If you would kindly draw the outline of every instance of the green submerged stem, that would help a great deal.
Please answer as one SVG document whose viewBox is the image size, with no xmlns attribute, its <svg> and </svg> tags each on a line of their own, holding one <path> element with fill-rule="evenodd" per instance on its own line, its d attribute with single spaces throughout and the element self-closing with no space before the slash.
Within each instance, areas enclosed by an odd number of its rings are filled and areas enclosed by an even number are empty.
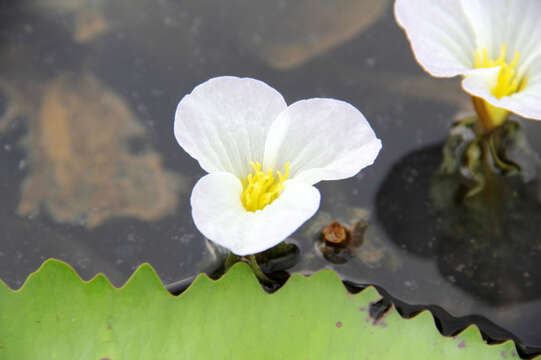
<svg viewBox="0 0 541 360">
<path fill-rule="evenodd" d="M 488 138 L 488 148 L 494 162 L 495 166 L 504 171 L 507 172 L 511 173 L 512 172 L 516 172 L 520 170 L 515 166 L 511 164 L 509 164 L 502 160 L 498 154 L 498 152 L 494 143 L 494 137 L 492 133 Z"/>
<path fill-rule="evenodd" d="M 225 272 L 226 272 L 236 263 L 240 261 L 240 257 L 236 255 L 231 252 L 230 251 L 225 261 L 224 268 Z"/>
<path fill-rule="evenodd" d="M 257 262 L 255 255 L 249 255 L 249 259 L 250 265 L 251 267 L 258 279 L 265 283 L 272 284 L 276 282 L 267 276 L 264 273 Z"/>
<path fill-rule="evenodd" d="M 230 252 L 227 257 L 225 261 L 224 268 L 224 272 L 226 272 L 236 263 L 247 259 L 249 264 L 257 278 L 262 282 L 268 284 L 274 284 L 277 282 L 267 276 L 262 270 L 257 261 L 255 255 L 250 255 L 246 257 L 242 257 L 234 254 Z"/>
<path fill-rule="evenodd" d="M 486 205 L 485 210 L 486 222 L 491 225 L 486 228 L 486 231 L 494 236 L 501 236 L 501 220 L 503 217 L 503 202 L 501 185 L 501 181 L 496 174 L 492 171 L 491 160 L 498 166 L 497 161 L 501 161 L 497 155 L 493 146 L 492 137 L 484 137 L 482 142 L 483 150 L 483 165 L 485 177 L 485 187 L 482 196 L 484 196 Z"/>
</svg>

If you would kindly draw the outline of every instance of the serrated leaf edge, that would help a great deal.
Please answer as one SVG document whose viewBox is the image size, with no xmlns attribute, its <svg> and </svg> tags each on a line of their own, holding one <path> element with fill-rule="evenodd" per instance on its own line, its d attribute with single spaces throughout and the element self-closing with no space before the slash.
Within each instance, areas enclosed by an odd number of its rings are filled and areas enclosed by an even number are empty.
<svg viewBox="0 0 541 360">
<path fill-rule="evenodd" d="M 199 273 L 185 291 L 178 295 L 174 295 L 168 292 L 152 265 L 146 262 L 139 265 L 135 271 L 130 276 L 125 283 L 118 287 L 111 283 L 107 276 L 101 272 L 96 274 L 88 280 L 84 280 L 71 265 L 62 260 L 54 258 L 47 258 L 40 266 L 40 267 L 28 275 L 23 284 L 17 289 L 13 289 L 0 278 L 0 283 L 9 291 L 16 293 L 22 293 L 31 281 L 42 272 L 45 268 L 51 264 L 61 265 L 75 276 L 81 282 L 85 284 L 89 284 L 101 277 L 115 290 L 120 291 L 130 284 L 138 273 L 145 269 L 151 270 L 152 275 L 161 285 L 163 291 L 173 297 L 178 298 L 189 292 L 191 288 L 201 281 L 209 281 L 212 283 L 217 283 L 229 277 L 243 266 L 250 266 L 242 262 L 234 264 L 228 272 L 216 279 L 212 279 L 205 273 Z M 481 341 L 486 347 L 497 346 L 499 347 L 511 344 L 518 359 L 518 353 L 516 345 L 513 340 L 506 340 L 498 343 L 488 344 L 482 337 L 479 327 L 475 324 L 470 324 L 454 336 L 445 336 L 440 333 L 436 327 L 435 318 L 432 312 L 427 309 L 423 310 L 409 318 L 404 318 L 399 314 L 394 305 L 386 313 L 397 312 L 401 319 L 408 321 L 417 321 L 427 313 L 430 317 L 434 326 L 434 330 L 442 337 L 455 339 L 463 335 L 468 332 L 474 331 L 476 340 Z M 367 292 L 375 292 L 380 298 L 384 298 L 373 285 L 369 285 L 359 292 L 355 293 L 351 293 L 346 287 L 338 275 L 330 269 L 323 269 L 309 275 L 305 275 L 300 273 L 293 273 L 278 290 L 270 294 L 266 293 L 261 286 L 260 290 L 269 296 L 279 293 L 291 283 L 292 279 L 307 279 L 321 276 L 325 274 L 329 275 L 336 279 L 341 285 L 346 295 L 351 296 L 358 296 Z M 252 281 L 258 282 L 255 274 L 251 273 L 250 277 Z M 531 359 L 534 360 L 541 360 L 541 354 Z"/>
</svg>

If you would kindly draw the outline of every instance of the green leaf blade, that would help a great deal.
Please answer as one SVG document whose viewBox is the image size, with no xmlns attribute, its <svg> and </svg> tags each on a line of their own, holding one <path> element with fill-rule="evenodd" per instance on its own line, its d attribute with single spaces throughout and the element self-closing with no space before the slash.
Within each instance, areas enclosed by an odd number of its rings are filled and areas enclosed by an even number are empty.
<svg viewBox="0 0 541 360">
<path fill-rule="evenodd" d="M 337 275 L 327 269 L 307 277 L 295 273 L 280 290 L 272 294 L 265 293 L 246 264 L 237 264 L 221 279 L 214 281 L 203 275 L 198 276 L 188 290 L 176 297 L 169 294 L 150 265 L 143 264 L 122 288 L 116 289 L 102 274 L 87 282 L 82 281 L 68 264 L 49 259 L 36 273 L 32 274 L 22 288 L 15 292 L 0 282 L 0 359 L 108 359 L 112 360 L 133 359 L 370 359 L 458 359 L 465 360 L 517 358 L 514 344 L 510 341 L 497 345 L 485 345 L 476 326 L 471 326 L 455 337 L 442 337 L 436 329 L 432 314 L 426 311 L 407 321 L 393 308 L 378 321 L 372 320 L 368 311 L 369 305 L 382 297 L 372 286 L 355 295 L 347 292 Z"/>
</svg>

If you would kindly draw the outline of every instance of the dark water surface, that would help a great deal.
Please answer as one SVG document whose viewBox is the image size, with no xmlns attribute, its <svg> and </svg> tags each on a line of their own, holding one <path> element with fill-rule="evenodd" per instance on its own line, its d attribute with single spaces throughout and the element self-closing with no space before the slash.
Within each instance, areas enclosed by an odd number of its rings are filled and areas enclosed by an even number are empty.
<svg viewBox="0 0 541 360">
<path fill-rule="evenodd" d="M 141 262 L 150 262 L 166 284 L 217 266 L 223 257 L 201 237 L 191 220 L 189 198 L 192 186 L 204 172 L 177 144 L 173 136 L 173 114 L 179 99 L 200 83 L 219 74 L 260 78 L 280 91 L 288 103 L 310 97 L 331 97 L 349 101 L 363 112 L 385 145 L 374 165 L 352 179 L 317 184 L 323 196 L 319 212 L 290 238 L 301 250 L 301 261 L 291 270 L 310 273 L 322 268 L 334 268 L 345 280 L 360 284 L 377 284 L 398 300 L 413 305 L 432 306 L 462 320 L 449 320 L 443 327 L 459 329 L 476 320 L 493 339 L 502 339 L 512 333 L 522 345 L 541 349 L 541 243 L 539 222 L 541 189 L 534 175 L 526 185 L 510 185 L 502 193 L 500 214 L 492 216 L 483 212 L 458 208 L 437 210 L 430 192 L 434 175 L 441 162 L 441 150 L 453 121 L 472 110 L 468 97 L 462 92 L 458 79 L 432 79 L 414 61 L 408 42 L 393 20 L 391 1 L 274 1 L 254 0 L 214 1 L 94 0 L 2 1 L 0 21 L 0 278 L 15 289 L 49 256 L 65 260 L 87 279 L 103 271 L 115 285 L 121 285 Z M 369 222 L 364 241 L 345 264 L 333 264 L 323 258 L 316 245 L 322 228 L 335 220 L 351 225 L 362 219 Z M 518 120 L 532 147 L 541 154 L 541 122 Z"/>
</svg>

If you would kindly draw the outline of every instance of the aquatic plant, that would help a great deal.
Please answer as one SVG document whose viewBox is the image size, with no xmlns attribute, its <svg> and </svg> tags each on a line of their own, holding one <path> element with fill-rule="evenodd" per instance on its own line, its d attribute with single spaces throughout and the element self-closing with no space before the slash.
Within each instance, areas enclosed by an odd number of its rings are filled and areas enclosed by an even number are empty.
<svg viewBox="0 0 541 360">
<path fill-rule="evenodd" d="M 347 102 L 331 99 L 317 98 L 299 101 L 287 106 L 282 96 L 274 89 L 259 80 L 226 76 L 214 78 L 202 83 L 180 101 L 175 114 L 174 129 L 175 137 L 182 148 L 195 159 L 208 174 L 199 180 L 194 187 L 191 197 L 192 214 L 195 225 L 207 238 L 239 255 L 249 255 L 269 249 L 282 241 L 315 213 L 319 207 L 320 193 L 313 185 L 322 180 L 336 180 L 352 177 L 365 167 L 373 163 L 381 148 L 381 143 L 361 112 Z"/>
<path fill-rule="evenodd" d="M 541 2 L 536 0 L 395 0 L 395 15 L 397 21 L 407 34 L 417 61 L 427 72 L 436 77 L 453 77 L 459 75 L 463 75 L 462 88 L 471 95 L 478 118 L 484 132 L 489 132 L 504 123 L 510 111 L 526 118 L 541 120 L 541 41 L 541 28 L 538 21 L 541 16 Z"/>
</svg>

